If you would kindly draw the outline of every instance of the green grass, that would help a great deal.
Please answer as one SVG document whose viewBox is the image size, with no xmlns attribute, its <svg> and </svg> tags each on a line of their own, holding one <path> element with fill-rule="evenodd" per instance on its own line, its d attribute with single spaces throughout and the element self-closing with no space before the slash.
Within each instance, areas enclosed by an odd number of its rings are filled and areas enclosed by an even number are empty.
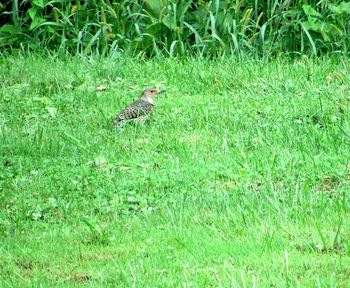
<svg viewBox="0 0 350 288">
<path fill-rule="evenodd" d="M 0 287 L 72 287 L 76 286 L 123 287 L 305 287 L 348 287 L 350 283 L 350 202 L 349 198 L 350 176 L 349 59 L 313 59 L 303 58 L 292 61 L 284 59 L 272 60 L 226 59 L 217 61 L 156 59 L 146 62 L 122 58 L 104 59 L 70 58 L 64 60 L 26 56 L 5 56 L 0 62 Z M 140 94 L 144 88 L 159 85 L 169 90 L 157 99 L 155 112 L 147 125 L 130 125 L 114 131 L 111 126 L 112 117 Z M 96 93 L 96 87 L 103 84 L 109 89 Z"/>
</svg>

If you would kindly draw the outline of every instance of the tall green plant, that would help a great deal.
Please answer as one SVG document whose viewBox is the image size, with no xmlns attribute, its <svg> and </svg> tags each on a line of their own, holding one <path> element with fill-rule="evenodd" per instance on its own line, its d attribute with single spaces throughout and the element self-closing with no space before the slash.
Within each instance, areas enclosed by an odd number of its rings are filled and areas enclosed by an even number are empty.
<svg viewBox="0 0 350 288">
<path fill-rule="evenodd" d="M 65 1 L 57 0 L 7 1 L 2 2 L 0 7 L 1 11 L 0 46 L 4 48 L 24 46 L 34 49 L 45 47 L 52 49 L 59 49 L 73 53 L 83 53 L 117 51 L 127 51 L 133 54 L 140 53 L 151 56 L 164 53 L 171 56 L 187 54 L 218 55 L 249 50 L 268 53 L 294 52 L 312 54 L 333 51 L 346 51 L 350 41 L 349 30 L 350 2 L 340 1 L 304 1 L 282 0 L 267 1 L 249 0 L 214 0 L 210 1 L 198 0 L 124 0 L 120 1 L 110 0 Z"/>
</svg>

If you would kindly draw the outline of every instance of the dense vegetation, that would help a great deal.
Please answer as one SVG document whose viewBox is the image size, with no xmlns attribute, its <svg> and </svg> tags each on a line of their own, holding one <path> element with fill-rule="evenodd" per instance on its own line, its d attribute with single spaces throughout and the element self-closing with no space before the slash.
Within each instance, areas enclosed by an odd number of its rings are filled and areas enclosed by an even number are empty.
<svg viewBox="0 0 350 288">
<path fill-rule="evenodd" d="M 212 61 L 197 59 L 182 61 L 175 59 L 154 59 L 146 61 L 117 57 L 98 59 L 77 57 L 60 60 L 55 57 L 43 59 L 26 55 L 2 58 L 0 65 L 0 287 L 76 287 L 82 285 L 93 287 L 283 287 L 350 287 L 350 170 L 349 59 L 310 60 L 305 57 L 291 62 L 281 59 L 274 60 L 228 59 Z M 146 87 L 159 85 L 169 91 L 157 99 L 155 112 L 147 125 L 129 125 L 117 130 L 111 130 L 111 119 Z M 107 91 L 95 91 L 99 85 L 106 85 Z"/>
<path fill-rule="evenodd" d="M 115 1 L 101 0 L 73 1 L 51 0 L 16 1 L 5 0 L 0 5 L 1 16 L 0 45 L 4 48 L 19 47 L 32 49 L 47 48 L 73 53 L 88 54 L 94 51 L 101 53 L 112 53 L 118 51 L 126 51 L 131 54 L 154 55 L 164 54 L 173 56 L 186 54 L 207 55 L 215 56 L 226 53 L 253 52 L 265 55 L 285 53 L 319 54 L 323 52 L 345 52 L 350 46 L 350 2 L 321 0 L 282 0 L 268 1 L 246 0 L 217 0 L 213 1 L 193 0 L 132 0 Z"/>
</svg>

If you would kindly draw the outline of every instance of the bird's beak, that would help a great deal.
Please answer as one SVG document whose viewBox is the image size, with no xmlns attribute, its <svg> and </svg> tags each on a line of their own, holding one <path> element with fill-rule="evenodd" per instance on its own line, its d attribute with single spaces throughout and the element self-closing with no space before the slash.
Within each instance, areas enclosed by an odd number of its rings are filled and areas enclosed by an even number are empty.
<svg viewBox="0 0 350 288">
<path fill-rule="evenodd" d="M 158 94 L 159 94 L 167 92 L 167 90 L 162 90 L 157 93 Z"/>
</svg>

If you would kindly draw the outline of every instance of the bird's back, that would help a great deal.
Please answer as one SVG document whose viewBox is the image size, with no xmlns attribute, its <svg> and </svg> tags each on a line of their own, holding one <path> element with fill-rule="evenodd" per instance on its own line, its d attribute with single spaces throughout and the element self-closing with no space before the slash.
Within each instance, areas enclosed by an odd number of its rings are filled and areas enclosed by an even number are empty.
<svg viewBox="0 0 350 288">
<path fill-rule="evenodd" d="M 120 112 L 117 116 L 115 120 L 115 125 L 120 125 L 128 121 L 133 120 L 139 119 L 143 120 L 146 117 L 152 112 L 153 108 L 153 104 L 142 99 L 140 99 L 135 101 L 131 104 L 125 109 Z"/>
</svg>

